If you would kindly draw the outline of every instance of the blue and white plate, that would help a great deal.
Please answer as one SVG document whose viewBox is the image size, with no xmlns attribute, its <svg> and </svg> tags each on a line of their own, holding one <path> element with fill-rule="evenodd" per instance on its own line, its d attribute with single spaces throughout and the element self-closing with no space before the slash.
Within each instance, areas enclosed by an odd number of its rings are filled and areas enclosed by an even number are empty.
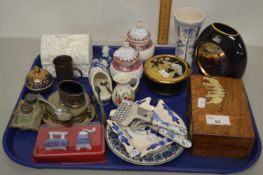
<svg viewBox="0 0 263 175">
<path fill-rule="evenodd" d="M 145 127 L 144 129 L 137 131 L 132 135 L 130 130 L 126 128 L 119 127 L 120 130 L 116 131 L 109 123 L 106 128 L 106 141 L 109 147 L 117 156 L 126 161 L 134 164 L 141 165 L 159 165 L 170 161 L 174 159 L 180 155 L 184 149 L 183 147 L 176 143 L 170 140 L 165 138 L 149 128 Z M 162 114 L 162 120 L 181 127 L 186 128 L 184 123 L 182 119 L 172 111 L 168 109 L 164 102 L 161 99 L 156 107 L 150 105 L 151 98 L 148 97 L 142 100 L 135 102 L 141 107 L 149 110 L 154 109 L 159 115 Z M 131 145 L 133 146 L 136 145 L 138 141 L 142 142 L 142 138 L 130 138 L 131 136 L 134 137 L 145 134 L 145 138 L 155 138 L 159 142 L 154 142 L 144 149 L 138 149 L 142 151 L 140 155 L 136 156 L 131 156 L 130 150 L 129 148 L 127 152 L 127 146 L 120 137 L 124 135 L 128 136 L 127 139 L 133 141 L 137 141 Z M 144 152 L 147 151 L 147 154 Z M 122 133 L 121 135 L 118 133 Z"/>
</svg>

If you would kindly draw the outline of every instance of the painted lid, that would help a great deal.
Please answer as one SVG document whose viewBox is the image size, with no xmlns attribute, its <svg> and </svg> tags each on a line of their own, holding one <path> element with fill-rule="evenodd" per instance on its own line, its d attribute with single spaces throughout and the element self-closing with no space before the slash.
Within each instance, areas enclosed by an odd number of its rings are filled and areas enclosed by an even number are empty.
<svg viewBox="0 0 263 175">
<path fill-rule="evenodd" d="M 37 66 L 36 66 L 27 74 L 26 79 L 26 84 L 27 88 L 33 91 L 40 91 L 45 89 L 49 87 L 50 87 L 53 82 L 52 76 L 48 71 Z"/>
<path fill-rule="evenodd" d="M 135 57 L 138 57 L 138 52 L 134 51 L 136 50 L 134 49 L 131 47 L 130 47 L 128 42 L 124 42 L 123 46 L 119 48 L 119 49 L 115 51 L 113 55 L 114 57 L 115 58 L 116 58 L 122 61 L 131 61 L 137 58 Z"/>
<path fill-rule="evenodd" d="M 144 42 L 149 40 L 151 35 L 149 31 L 145 30 L 142 26 L 143 26 L 141 21 L 137 21 L 136 27 L 132 29 L 129 32 L 128 30 L 127 36 L 129 41 L 138 42 Z"/>
<path fill-rule="evenodd" d="M 189 76 L 190 76 L 191 71 L 189 66 L 187 62 L 184 60 L 176 56 L 166 54 L 168 55 L 158 55 L 148 59 L 145 63 L 144 68 L 144 72 L 147 77 L 153 81 L 158 83 L 167 84 L 173 84 L 184 80 Z"/>
</svg>

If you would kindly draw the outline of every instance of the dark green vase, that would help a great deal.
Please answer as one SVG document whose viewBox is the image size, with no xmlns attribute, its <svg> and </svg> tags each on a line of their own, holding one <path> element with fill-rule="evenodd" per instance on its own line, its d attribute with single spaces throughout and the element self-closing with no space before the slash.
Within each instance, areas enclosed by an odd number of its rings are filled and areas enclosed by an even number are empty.
<svg viewBox="0 0 263 175">
<path fill-rule="evenodd" d="M 195 49 L 194 55 L 195 59 L 195 62 L 202 73 L 206 75 L 213 76 L 222 76 L 236 78 L 241 78 L 245 72 L 247 61 L 247 54 L 246 50 L 245 45 L 239 33 L 234 29 L 224 24 L 220 23 L 213 23 L 207 27 L 203 30 L 195 43 L 194 49 Z"/>
</svg>

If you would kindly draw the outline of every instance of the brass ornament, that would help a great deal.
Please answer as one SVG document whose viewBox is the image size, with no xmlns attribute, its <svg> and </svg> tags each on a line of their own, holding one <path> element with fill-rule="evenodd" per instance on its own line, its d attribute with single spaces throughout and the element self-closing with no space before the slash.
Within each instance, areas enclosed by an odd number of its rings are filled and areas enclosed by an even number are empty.
<svg viewBox="0 0 263 175">
<path fill-rule="evenodd" d="M 40 91 L 44 90 L 48 88 L 52 85 L 53 81 L 52 76 L 49 72 L 43 69 L 38 67 L 39 66 L 36 66 L 27 74 L 25 83 L 26 83 L 27 88 L 31 90 L 32 91 Z"/>
<path fill-rule="evenodd" d="M 225 96 L 225 91 L 223 87 L 217 79 L 208 77 L 203 77 L 204 82 L 203 83 L 203 84 L 206 88 L 208 91 L 208 93 L 204 96 L 211 99 L 205 104 L 214 104 L 216 105 L 221 104 Z"/>
</svg>

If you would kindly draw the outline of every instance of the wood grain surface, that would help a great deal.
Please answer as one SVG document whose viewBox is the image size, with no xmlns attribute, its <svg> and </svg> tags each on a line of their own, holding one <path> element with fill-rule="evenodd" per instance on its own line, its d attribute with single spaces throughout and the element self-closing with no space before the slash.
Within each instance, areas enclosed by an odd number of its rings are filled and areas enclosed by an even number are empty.
<svg viewBox="0 0 263 175">
<path fill-rule="evenodd" d="M 198 75 L 191 76 L 191 83 L 190 87 L 191 91 L 191 97 L 190 101 L 191 109 L 191 113 L 190 136 L 193 142 L 192 153 L 196 155 L 213 156 L 236 157 L 247 157 L 249 154 L 254 143 L 255 137 L 246 94 L 242 80 L 222 77 L 212 77 L 220 82 L 225 92 L 225 96 L 220 104 L 206 104 L 204 108 L 198 108 L 198 100 L 201 96 L 207 100 L 205 101 L 210 101 L 212 97 L 205 97 L 208 93 L 209 90 L 204 86 L 204 76 Z M 225 116 L 229 116 L 230 125 L 207 124 L 207 115 Z"/>
</svg>

